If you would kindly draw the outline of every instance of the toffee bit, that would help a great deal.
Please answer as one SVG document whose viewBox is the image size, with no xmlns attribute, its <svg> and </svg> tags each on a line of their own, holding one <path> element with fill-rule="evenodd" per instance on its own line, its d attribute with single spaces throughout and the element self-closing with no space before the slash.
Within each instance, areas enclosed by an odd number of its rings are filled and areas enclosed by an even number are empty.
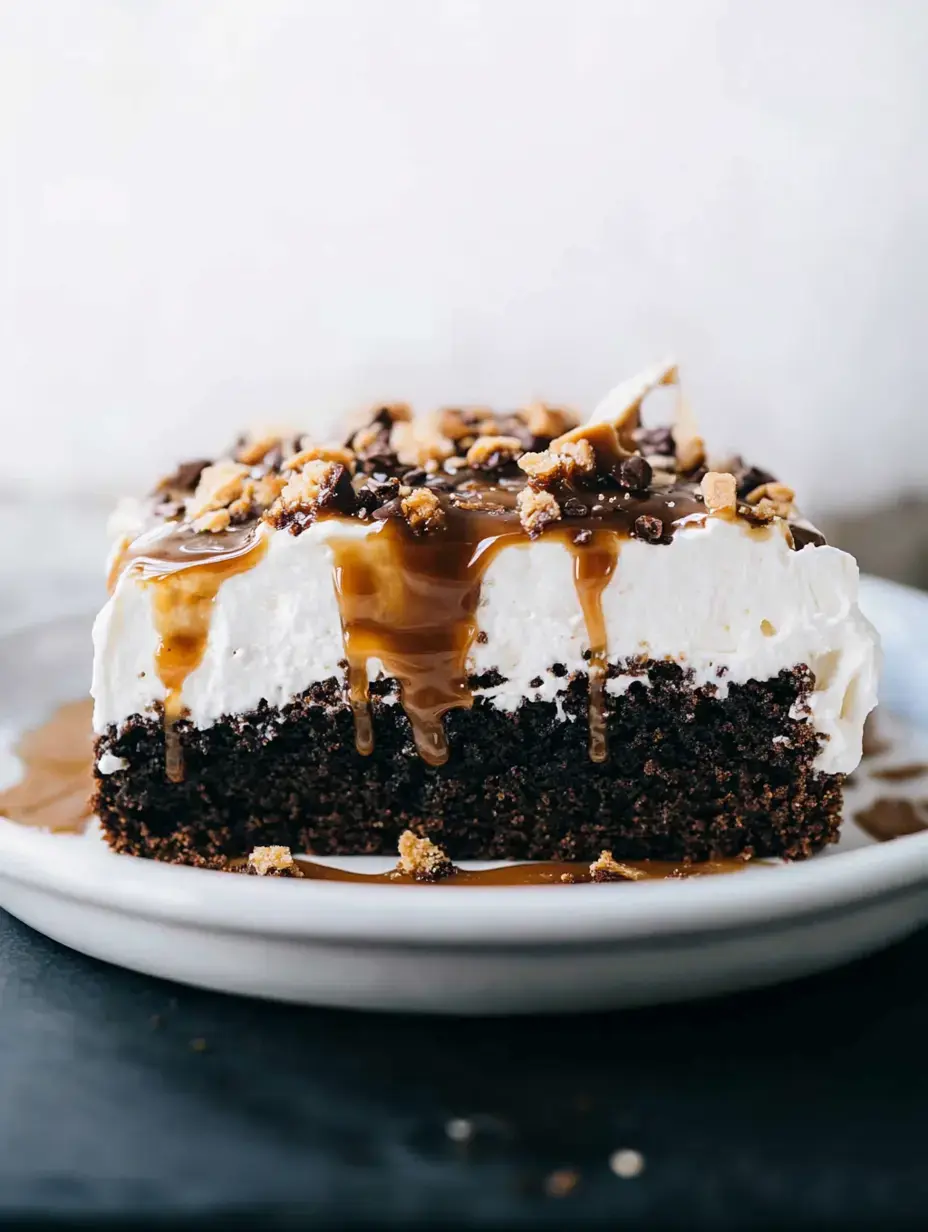
<svg viewBox="0 0 928 1232">
<path fill-rule="evenodd" d="M 529 483 L 534 489 L 552 487 L 563 476 L 563 463 L 560 456 L 549 450 L 539 452 L 529 452 L 522 455 L 518 460 L 517 466 L 528 476 Z"/>
<path fill-rule="evenodd" d="M 614 859 L 611 851 L 603 850 L 597 860 L 591 863 L 589 870 L 592 881 L 597 882 L 605 882 L 646 879 L 646 873 L 630 865 L 618 862 Z"/>
<path fill-rule="evenodd" d="M 201 473 L 195 490 L 187 505 L 187 515 L 192 521 L 211 511 L 223 509 L 241 495 L 245 479 L 249 473 L 249 468 L 230 459 L 225 459 L 204 468 Z"/>
<path fill-rule="evenodd" d="M 216 533 L 226 530 L 231 524 L 231 514 L 229 509 L 217 509 L 203 514 L 192 521 L 192 527 L 194 531 Z"/>
<path fill-rule="evenodd" d="M 466 457 L 467 465 L 475 469 L 488 470 L 496 469 L 511 461 L 523 452 L 521 443 L 517 438 L 510 436 L 487 436 L 478 437 L 468 450 Z"/>
<path fill-rule="evenodd" d="M 737 485 L 734 475 L 719 471 L 709 471 L 703 478 L 700 485 L 700 489 L 707 509 L 711 512 L 734 511 L 737 506 Z"/>
<path fill-rule="evenodd" d="M 595 471 L 596 459 L 594 451 L 587 437 L 581 437 L 576 440 L 565 440 L 564 444 L 560 446 L 558 453 L 565 476 L 570 478 L 573 474 L 590 475 Z"/>
<path fill-rule="evenodd" d="M 553 496 L 547 491 L 537 491 L 530 487 L 525 487 L 517 496 L 517 505 L 519 512 L 520 523 L 530 538 L 535 538 L 542 533 L 545 527 L 561 518 L 561 510 Z"/>
<path fill-rule="evenodd" d="M 412 876 L 414 880 L 422 882 L 436 882 L 454 874 L 457 870 L 444 851 L 427 837 L 418 837 L 412 830 L 406 830 L 400 836 L 398 843 L 399 859 L 396 868 L 396 873 Z"/>
<path fill-rule="evenodd" d="M 271 876 L 299 878 L 304 875 L 294 860 L 289 847 L 277 845 L 256 847 L 249 853 L 246 869 L 246 874 L 261 876 Z"/>
<path fill-rule="evenodd" d="M 308 463 L 312 461 L 320 461 L 338 463 L 344 466 L 349 472 L 353 471 L 355 464 L 355 451 L 339 446 L 310 446 L 287 458 L 280 465 L 280 471 L 296 471 L 301 469 Z"/>
<path fill-rule="evenodd" d="M 400 499 L 402 513 L 414 534 L 422 534 L 440 529 L 445 524 L 445 514 L 438 497 L 433 491 L 427 488 L 415 488 Z"/>
<path fill-rule="evenodd" d="M 295 536 L 312 523 L 321 511 L 337 506 L 345 512 L 354 511 L 357 507 L 357 500 L 346 468 L 341 463 L 320 460 L 310 460 L 289 478 L 277 499 L 264 515 L 265 519 L 277 528 L 287 527 Z"/>
<path fill-rule="evenodd" d="M 776 482 L 768 482 L 758 486 L 749 492 L 745 498 L 746 503 L 757 508 L 763 506 L 772 510 L 773 516 L 788 517 L 792 511 L 795 494 L 789 486 Z"/>
<path fill-rule="evenodd" d="M 248 436 L 237 448 L 235 454 L 235 459 L 239 462 L 250 466 L 254 466 L 263 461 L 268 454 L 280 444 L 281 439 L 279 434 L 264 434 Z"/>
<path fill-rule="evenodd" d="M 564 409 L 555 409 L 542 402 L 536 402 L 523 409 L 521 415 L 529 431 L 534 437 L 552 439 L 565 433 L 576 426 L 577 418 L 573 413 Z"/>
<path fill-rule="evenodd" d="M 402 465 L 413 467 L 425 467 L 431 459 L 440 462 L 456 452 L 453 442 L 440 431 L 438 421 L 435 416 L 423 416 L 410 421 L 398 421 L 393 423 L 390 434 L 390 446 Z"/>
</svg>

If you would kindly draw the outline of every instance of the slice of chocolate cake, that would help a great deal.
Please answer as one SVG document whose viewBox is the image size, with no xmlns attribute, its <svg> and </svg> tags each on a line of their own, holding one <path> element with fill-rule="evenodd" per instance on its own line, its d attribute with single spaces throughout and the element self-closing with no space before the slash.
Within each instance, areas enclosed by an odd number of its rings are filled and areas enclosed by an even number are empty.
<svg viewBox="0 0 928 1232">
<path fill-rule="evenodd" d="M 116 851 L 208 864 L 274 845 L 324 854 L 392 853 L 404 829 L 434 838 L 451 858 L 594 859 L 606 848 L 617 859 L 808 855 L 837 836 L 843 778 L 860 760 L 863 720 L 875 702 L 877 636 L 857 608 L 857 567 L 797 515 L 789 487 L 737 460 L 708 467 L 701 439 L 682 401 L 672 428 L 643 427 L 640 404 L 653 387 L 677 383 L 675 366 L 666 363 L 613 391 L 586 424 L 544 404 L 503 415 L 478 407 L 413 419 L 406 406 L 383 406 L 335 447 L 272 435 L 243 438 L 227 458 L 184 465 L 145 502 L 123 510 L 111 566 L 111 596 L 95 625 L 96 810 Z"/>
</svg>

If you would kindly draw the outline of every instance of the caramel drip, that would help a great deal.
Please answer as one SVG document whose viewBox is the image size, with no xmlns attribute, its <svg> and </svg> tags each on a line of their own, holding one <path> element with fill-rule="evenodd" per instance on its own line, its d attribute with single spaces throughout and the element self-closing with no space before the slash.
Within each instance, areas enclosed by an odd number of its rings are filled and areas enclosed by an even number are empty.
<svg viewBox="0 0 928 1232">
<path fill-rule="evenodd" d="M 411 725 L 416 748 L 427 765 L 440 766 L 448 760 L 448 744 L 443 719 L 448 710 L 473 706 L 473 696 L 468 683 L 467 659 L 477 632 L 476 614 L 482 577 L 491 559 L 506 541 L 523 541 L 509 526 L 488 516 L 450 519 L 443 533 L 415 537 L 402 519 L 389 520 L 363 538 L 333 538 L 334 576 L 342 623 L 349 689 L 358 753 L 370 754 L 374 743 L 369 701 L 368 664 L 379 661 L 385 675 L 399 682 L 400 700 Z"/>
<path fill-rule="evenodd" d="M 93 759 L 92 702 L 90 698 L 62 705 L 46 723 L 21 738 L 14 750 L 24 764 L 24 775 L 20 781 L 0 794 L 0 814 L 22 824 L 58 831 L 81 831 L 91 815 L 92 765 Z"/>
<path fill-rule="evenodd" d="M 165 774 L 171 782 L 182 782 L 184 775 L 183 754 L 175 723 L 184 716 L 183 687 L 190 674 L 201 664 L 206 649 L 214 602 L 224 581 L 254 567 L 265 554 L 268 540 L 253 528 L 218 536 L 182 528 L 153 541 L 142 538 L 123 554 L 119 570 L 135 569 L 152 589 L 152 613 L 159 641 L 155 657 L 156 672 L 164 688 Z"/>
<path fill-rule="evenodd" d="M 580 884 L 593 882 L 589 863 L 551 861 L 541 861 L 521 864 L 513 863 L 477 870 L 456 869 L 453 873 L 434 884 L 441 886 L 507 886 Z M 689 863 L 652 860 L 622 861 L 623 865 L 634 871 L 635 875 L 627 881 L 675 879 L 744 872 L 750 865 L 741 859 L 720 858 L 698 863 Z M 416 882 L 412 875 L 393 871 L 377 874 L 366 874 L 321 864 L 298 856 L 295 861 L 306 880 L 348 882 L 364 884 L 425 885 L 430 883 Z"/>
<path fill-rule="evenodd" d="M 589 755 L 592 762 L 605 762 L 607 755 L 605 708 L 605 690 L 607 663 L 607 633 L 602 604 L 603 593 L 614 573 L 617 564 L 620 546 L 617 534 L 611 531 L 597 531 L 588 544 L 571 544 L 574 561 L 574 583 L 584 617 L 589 645 Z"/>
</svg>

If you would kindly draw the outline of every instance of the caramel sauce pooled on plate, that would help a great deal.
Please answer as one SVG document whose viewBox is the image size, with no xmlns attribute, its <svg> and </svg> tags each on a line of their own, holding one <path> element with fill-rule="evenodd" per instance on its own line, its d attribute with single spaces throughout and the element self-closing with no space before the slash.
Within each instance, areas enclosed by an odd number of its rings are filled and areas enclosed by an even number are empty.
<svg viewBox="0 0 928 1232">
<path fill-rule="evenodd" d="M 21 737 L 14 750 L 25 766 L 21 781 L 0 793 L 0 814 L 22 824 L 57 831 L 81 831 L 91 816 L 90 802 L 93 761 L 92 701 L 88 698 L 61 706 L 48 722 Z"/>
<path fill-rule="evenodd" d="M 594 882 L 589 863 L 553 861 L 539 861 L 526 863 L 512 863 L 479 870 L 458 869 L 433 884 L 440 886 L 524 886 L 580 884 Z M 632 875 L 607 883 L 614 884 L 627 881 L 675 879 L 743 872 L 751 865 L 740 859 L 717 859 L 698 863 L 678 863 L 667 861 L 621 861 Z M 393 872 L 366 874 L 321 864 L 303 857 L 296 857 L 295 862 L 306 880 L 399 885 L 432 884 L 425 882 L 417 882 L 411 874 Z"/>
</svg>

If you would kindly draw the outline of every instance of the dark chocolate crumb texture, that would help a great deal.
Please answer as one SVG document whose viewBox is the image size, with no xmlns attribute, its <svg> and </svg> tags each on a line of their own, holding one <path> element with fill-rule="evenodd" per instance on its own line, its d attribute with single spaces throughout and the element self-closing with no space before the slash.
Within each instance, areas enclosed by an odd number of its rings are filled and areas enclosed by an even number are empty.
<svg viewBox="0 0 928 1232">
<path fill-rule="evenodd" d="M 614 391 L 585 425 L 566 411 L 538 404 L 505 415 L 471 407 L 414 419 L 405 405 L 379 406 L 335 446 L 277 433 L 244 436 L 226 458 L 186 463 L 160 484 L 114 552 L 110 588 L 143 588 L 156 638 L 151 660 L 133 678 L 153 678 L 158 691 L 115 712 L 109 683 L 124 652 L 110 618 L 96 648 L 96 808 L 109 842 L 118 851 L 216 866 L 259 847 L 332 854 L 391 853 L 404 830 L 435 839 L 452 860 L 475 858 L 595 860 L 605 848 L 617 859 L 705 860 L 715 856 L 807 856 L 837 836 L 847 755 L 829 760 L 820 686 L 842 668 L 839 616 L 829 615 L 837 649 L 767 667 L 762 678 L 729 682 L 724 657 L 711 677 L 694 675 L 683 656 L 638 654 L 617 663 L 602 595 L 622 572 L 622 544 L 636 541 L 652 552 L 673 552 L 675 539 L 722 521 L 759 544 L 775 535 L 787 553 L 820 548 L 824 541 L 794 510 L 792 490 L 737 458 L 712 465 L 684 402 L 670 429 L 642 425 L 641 401 L 656 385 L 677 383 L 669 363 Z M 328 543 L 328 577 L 306 576 L 305 587 L 332 586 L 343 639 L 336 672 L 307 680 L 273 705 L 271 686 L 250 705 L 201 718 L 188 707 L 187 689 L 207 653 L 219 591 L 262 563 L 275 536 L 300 537 L 325 522 L 339 531 Z M 571 557 L 582 658 L 570 667 L 546 658 L 517 704 L 498 704 L 508 678 L 480 622 L 487 569 L 511 549 L 556 542 Z M 855 710 L 866 714 L 870 676 L 859 671 L 853 680 Z M 230 661 L 254 652 L 247 639 L 229 648 Z"/>
</svg>

